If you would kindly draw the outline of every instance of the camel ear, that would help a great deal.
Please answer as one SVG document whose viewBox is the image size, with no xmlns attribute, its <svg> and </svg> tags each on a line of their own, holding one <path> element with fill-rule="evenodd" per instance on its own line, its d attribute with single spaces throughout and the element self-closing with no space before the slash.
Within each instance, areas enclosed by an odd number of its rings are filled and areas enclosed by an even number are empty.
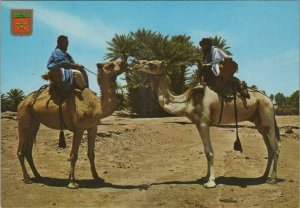
<svg viewBox="0 0 300 208">
<path fill-rule="evenodd" d="M 103 64 L 102 63 L 98 63 L 97 66 L 98 69 L 102 69 L 103 68 Z"/>
</svg>

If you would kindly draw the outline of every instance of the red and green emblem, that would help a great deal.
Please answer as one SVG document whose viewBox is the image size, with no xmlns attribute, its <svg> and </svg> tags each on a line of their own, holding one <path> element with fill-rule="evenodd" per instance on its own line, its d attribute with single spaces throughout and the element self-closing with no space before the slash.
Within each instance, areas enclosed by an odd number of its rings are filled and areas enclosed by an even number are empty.
<svg viewBox="0 0 300 208">
<path fill-rule="evenodd" d="M 24 36 L 28 36 L 32 34 L 33 10 L 31 9 L 11 9 L 11 34 L 13 35 Z"/>
</svg>

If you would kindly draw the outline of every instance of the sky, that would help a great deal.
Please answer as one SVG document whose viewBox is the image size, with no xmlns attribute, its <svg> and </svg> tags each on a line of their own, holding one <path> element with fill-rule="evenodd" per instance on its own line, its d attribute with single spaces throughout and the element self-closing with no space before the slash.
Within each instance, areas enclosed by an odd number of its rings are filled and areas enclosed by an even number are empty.
<svg viewBox="0 0 300 208">
<path fill-rule="evenodd" d="M 60 1 L 28 1 L 24 2 L 16 1 L 2 1 L 0 25 L 1 29 L 1 93 L 5 93 L 14 88 L 22 89 L 27 94 L 38 89 L 47 82 L 41 79 L 40 75 L 47 71 L 46 65 L 49 58 L 56 45 L 57 36 L 64 34 L 69 37 L 69 46 L 68 51 L 77 63 L 84 65 L 89 70 L 97 72 L 96 63 L 106 62 L 103 55 L 108 52 L 108 42 L 117 34 L 125 34 L 143 28 L 159 32 L 165 35 L 174 35 L 185 34 L 190 36 L 196 47 L 202 38 L 218 35 L 225 39 L 233 54 L 233 58 L 239 65 L 239 70 L 236 76 L 250 85 L 255 85 L 260 89 L 265 91 L 268 95 L 280 92 L 287 96 L 291 95 L 294 91 L 299 90 L 299 1 L 293 1 L 155 1 Z M 33 9 L 33 32 L 31 36 L 11 36 L 10 31 L 10 9 Z M 96 92 L 100 91 L 96 80 L 96 76 L 88 73 L 91 89 Z"/>
</svg>

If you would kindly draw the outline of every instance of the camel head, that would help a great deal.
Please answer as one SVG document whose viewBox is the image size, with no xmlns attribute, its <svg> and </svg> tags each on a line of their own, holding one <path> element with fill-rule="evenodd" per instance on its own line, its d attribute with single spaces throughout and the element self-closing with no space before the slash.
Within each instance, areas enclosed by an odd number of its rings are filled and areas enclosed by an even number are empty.
<svg viewBox="0 0 300 208">
<path fill-rule="evenodd" d="M 103 63 L 99 63 L 97 64 L 98 72 L 98 80 L 100 80 L 100 78 L 108 79 L 111 80 L 115 80 L 117 76 L 121 74 L 127 70 L 127 63 L 122 60 L 117 60 L 119 61 L 107 62 Z"/>
<path fill-rule="evenodd" d="M 154 61 L 140 60 L 136 62 L 138 63 L 134 63 L 133 70 L 140 71 L 141 71 L 148 74 L 153 75 L 163 75 L 164 73 L 165 61 L 153 60 Z"/>
</svg>

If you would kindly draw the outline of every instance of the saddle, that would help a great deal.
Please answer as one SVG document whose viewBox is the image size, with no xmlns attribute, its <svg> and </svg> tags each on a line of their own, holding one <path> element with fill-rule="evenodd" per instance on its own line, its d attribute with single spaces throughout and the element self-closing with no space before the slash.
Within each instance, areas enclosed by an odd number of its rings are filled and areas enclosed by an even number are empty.
<svg viewBox="0 0 300 208">
<path fill-rule="evenodd" d="M 65 86 L 64 88 L 64 84 L 62 81 L 61 69 L 54 69 L 49 71 L 40 76 L 45 80 L 49 80 L 50 82 L 50 89 L 55 91 L 58 95 L 62 96 L 64 92 Z M 89 87 L 89 83 L 87 74 L 85 70 L 84 69 L 80 69 L 78 70 L 82 73 L 86 83 L 86 87 Z M 71 90 L 80 89 L 75 83 L 74 81 L 71 87 Z"/>
<path fill-rule="evenodd" d="M 61 78 L 61 73 L 60 69 L 53 69 L 41 75 L 41 77 L 45 80 L 49 80 L 50 82 L 50 89 L 52 89 L 59 94 L 60 94 L 64 91 L 64 87 Z"/>
</svg>

